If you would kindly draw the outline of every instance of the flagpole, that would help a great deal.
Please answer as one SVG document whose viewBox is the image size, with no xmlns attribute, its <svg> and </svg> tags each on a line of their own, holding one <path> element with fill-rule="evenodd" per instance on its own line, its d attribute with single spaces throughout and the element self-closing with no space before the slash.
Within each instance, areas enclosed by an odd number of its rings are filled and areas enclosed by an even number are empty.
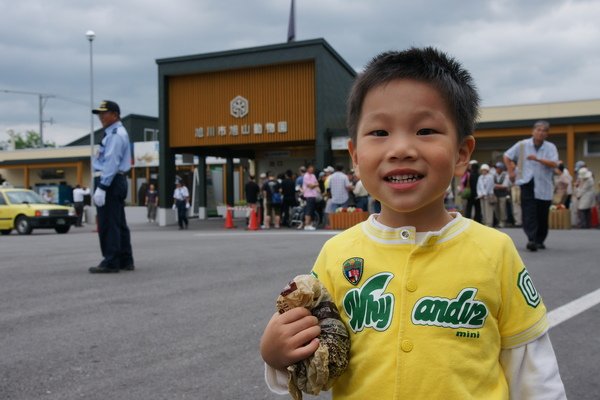
<svg viewBox="0 0 600 400">
<path fill-rule="evenodd" d="M 295 39 L 295 5 L 294 0 L 291 0 L 291 5 L 289 18 L 288 27 L 288 31 L 287 42 L 293 42 Z"/>
</svg>

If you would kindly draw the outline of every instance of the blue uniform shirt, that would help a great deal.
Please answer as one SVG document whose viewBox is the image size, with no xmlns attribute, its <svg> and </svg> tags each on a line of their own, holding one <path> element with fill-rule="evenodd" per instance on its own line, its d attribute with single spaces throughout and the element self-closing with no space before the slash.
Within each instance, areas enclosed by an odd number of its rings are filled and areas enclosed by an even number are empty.
<svg viewBox="0 0 600 400">
<path fill-rule="evenodd" d="M 534 179 L 534 198 L 541 200 L 552 200 L 554 188 L 553 178 L 554 174 L 554 169 L 532 160 L 527 159 L 528 155 L 535 154 L 537 158 L 558 162 L 558 152 L 556 146 L 552 143 L 545 141 L 542 144 L 536 151 L 532 137 L 518 142 L 505 152 L 506 156 L 519 165 L 522 169 L 518 175 L 515 184 L 522 185 L 527 183 Z M 522 148 L 523 154 L 520 154 Z M 522 163 L 518 162 L 520 158 Z"/>
<path fill-rule="evenodd" d="M 131 167 L 131 159 L 130 144 L 128 134 L 121 121 L 117 121 L 105 129 L 105 135 L 100 146 L 100 148 L 94 160 L 93 165 L 95 171 L 100 171 L 101 175 L 99 187 L 105 190 L 110 186 L 114 178 L 117 173 L 127 173 Z"/>
</svg>

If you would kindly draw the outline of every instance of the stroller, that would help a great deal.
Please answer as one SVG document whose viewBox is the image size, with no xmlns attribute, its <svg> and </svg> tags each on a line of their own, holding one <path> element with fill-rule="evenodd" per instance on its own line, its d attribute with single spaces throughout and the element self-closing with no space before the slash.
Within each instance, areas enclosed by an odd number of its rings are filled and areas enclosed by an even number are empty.
<svg viewBox="0 0 600 400">
<path fill-rule="evenodd" d="M 299 201 L 299 205 L 292 208 L 289 224 L 290 227 L 295 227 L 300 230 L 304 224 L 305 211 L 306 201 L 301 196 L 298 201 Z M 313 217 L 312 224 L 316 229 L 319 225 L 321 220 L 320 214 L 317 210 Z"/>
</svg>

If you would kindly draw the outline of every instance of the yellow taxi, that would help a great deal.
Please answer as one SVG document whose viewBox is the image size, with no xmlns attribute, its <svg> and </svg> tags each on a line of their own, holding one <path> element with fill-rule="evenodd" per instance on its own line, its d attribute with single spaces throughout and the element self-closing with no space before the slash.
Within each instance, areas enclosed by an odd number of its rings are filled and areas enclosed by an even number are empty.
<svg viewBox="0 0 600 400">
<path fill-rule="evenodd" d="M 72 225 L 76 224 L 77 218 L 74 208 L 65 206 L 48 203 L 40 196 L 32 190 L 12 188 L 0 188 L 0 233 L 7 236 L 14 228 L 20 235 L 26 235 L 31 233 L 33 229 L 43 228 L 46 229 L 53 229 L 58 233 L 67 233 Z"/>
</svg>

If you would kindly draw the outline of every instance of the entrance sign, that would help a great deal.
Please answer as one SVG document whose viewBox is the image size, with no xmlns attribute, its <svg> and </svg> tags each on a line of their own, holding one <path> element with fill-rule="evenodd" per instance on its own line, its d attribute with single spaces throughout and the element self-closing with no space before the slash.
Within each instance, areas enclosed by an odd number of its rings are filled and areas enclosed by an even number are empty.
<svg viewBox="0 0 600 400">
<path fill-rule="evenodd" d="M 230 103 L 230 113 L 233 117 L 238 118 L 243 118 L 248 114 L 249 110 L 249 104 L 247 99 L 241 96 L 236 96 Z"/>
</svg>

